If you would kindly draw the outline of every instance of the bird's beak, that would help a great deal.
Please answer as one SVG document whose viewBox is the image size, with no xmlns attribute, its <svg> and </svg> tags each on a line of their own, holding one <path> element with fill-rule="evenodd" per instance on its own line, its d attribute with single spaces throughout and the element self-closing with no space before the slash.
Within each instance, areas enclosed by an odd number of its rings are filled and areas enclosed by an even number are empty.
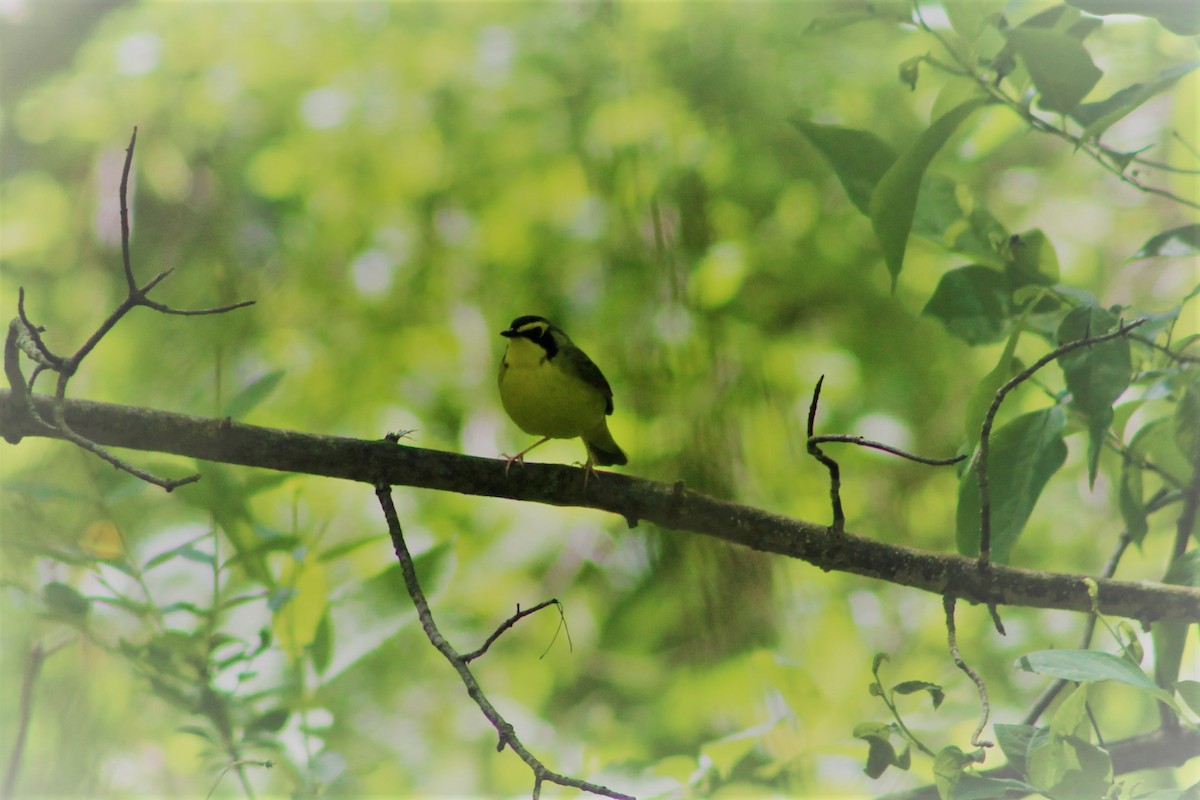
<svg viewBox="0 0 1200 800">
<path fill-rule="evenodd" d="M 500 335 L 507 338 L 511 338 L 518 335 L 518 333 L 514 328 L 510 328 L 500 332 Z"/>
</svg>

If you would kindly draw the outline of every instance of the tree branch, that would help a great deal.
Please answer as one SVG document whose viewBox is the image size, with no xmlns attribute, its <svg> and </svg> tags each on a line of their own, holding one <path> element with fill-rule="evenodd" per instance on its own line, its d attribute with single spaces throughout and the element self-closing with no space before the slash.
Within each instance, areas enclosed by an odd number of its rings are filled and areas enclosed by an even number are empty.
<svg viewBox="0 0 1200 800">
<path fill-rule="evenodd" d="M 825 525 L 790 518 L 711 497 L 678 486 L 612 473 L 583 489 L 577 467 L 531 463 L 505 477 L 503 461 L 374 441 L 315 435 L 105 403 L 67 399 L 64 412 L 71 427 L 99 444 L 186 456 L 203 460 L 372 483 L 381 478 L 390 484 L 567 506 L 587 507 L 619 514 L 632 524 L 644 519 L 668 529 L 704 534 L 754 549 L 804 560 L 824 570 L 843 571 L 943 595 L 949 593 L 969 602 L 1092 612 L 1087 577 L 994 565 L 990 576 L 977 570 L 974 559 L 889 544 L 848 533 L 833 537 Z M 1146 582 L 1096 580 L 1100 613 L 1140 620 L 1200 620 L 1200 589 Z M 23 405 L 11 403 L 11 391 L 0 389 L 0 435 L 62 437 L 32 421 Z M 51 413 L 52 399 L 39 395 L 30 399 L 39 412 Z"/>
</svg>

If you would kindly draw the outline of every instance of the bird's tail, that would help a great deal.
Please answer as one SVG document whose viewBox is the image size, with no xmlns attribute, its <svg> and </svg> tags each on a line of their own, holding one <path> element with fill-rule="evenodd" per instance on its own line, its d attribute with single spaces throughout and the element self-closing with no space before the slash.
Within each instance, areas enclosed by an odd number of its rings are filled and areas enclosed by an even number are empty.
<svg viewBox="0 0 1200 800">
<path fill-rule="evenodd" d="M 584 435 L 583 439 L 591 457 L 598 466 L 623 465 L 627 463 L 627 458 L 625 454 L 615 441 L 608 429 L 606 421 L 602 421 L 598 427 Z"/>
</svg>

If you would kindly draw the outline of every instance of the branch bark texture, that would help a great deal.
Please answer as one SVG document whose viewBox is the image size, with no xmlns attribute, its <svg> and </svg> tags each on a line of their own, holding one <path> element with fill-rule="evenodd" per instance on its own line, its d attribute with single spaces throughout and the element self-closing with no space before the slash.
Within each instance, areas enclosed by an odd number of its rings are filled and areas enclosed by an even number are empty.
<svg viewBox="0 0 1200 800">
<path fill-rule="evenodd" d="M 827 571 L 842 571 L 974 602 L 1091 612 L 1088 581 L 1098 586 L 1098 609 L 1101 613 L 1149 622 L 1166 619 L 1200 621 L 1200 590 L 1150 582 L 1127 582 L 995 565 L 989 570 L 979 570 L 974 559 L 904 547 L 848 533 L 832 534 L 828 527 L 713 498 L 676 486 L 608 472 L 583 489 L 578 467 L 532 463 L 505 475 L 504 461 L 412 447 L 401 444 L 317 435 L 105 403 L 68 399 L 64 415 L 72 429 L 101 445 L 185 456 L 202 460 L 371 483 L 382 480 L 390 484 L 564 506 L 587 507 L 619 514 L 632 525 L 643 519 L 665 528 L 708 535 L 765 552 L 801 559 Z M 34 422 L 9 390 L 0 390 L 0 433 L 10 442 L 25 436 L 54 436 Z M 33 400 L 40 413 L 49 414 L 51 398 L 39 395 Z"/>
</svg>

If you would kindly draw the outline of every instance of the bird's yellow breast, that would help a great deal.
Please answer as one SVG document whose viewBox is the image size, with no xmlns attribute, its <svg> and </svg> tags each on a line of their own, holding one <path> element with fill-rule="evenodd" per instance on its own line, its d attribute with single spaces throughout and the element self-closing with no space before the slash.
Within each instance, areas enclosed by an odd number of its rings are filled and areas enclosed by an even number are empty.
<svg viewBox="0 0 1200 800">
<path fill-rule="evenodd" d="M 506 412 L 521 429 L 529 434 L 557 438 L 573 438 L 593 430 L 604 422 L 606 401 L 601 392 L 564 366 L 556 359 L 548 358 L 544 349 L 527 339 L 515 338 L 510 340 L 500 368 L 499 381 L 501 400 Z"/>
</svg>

